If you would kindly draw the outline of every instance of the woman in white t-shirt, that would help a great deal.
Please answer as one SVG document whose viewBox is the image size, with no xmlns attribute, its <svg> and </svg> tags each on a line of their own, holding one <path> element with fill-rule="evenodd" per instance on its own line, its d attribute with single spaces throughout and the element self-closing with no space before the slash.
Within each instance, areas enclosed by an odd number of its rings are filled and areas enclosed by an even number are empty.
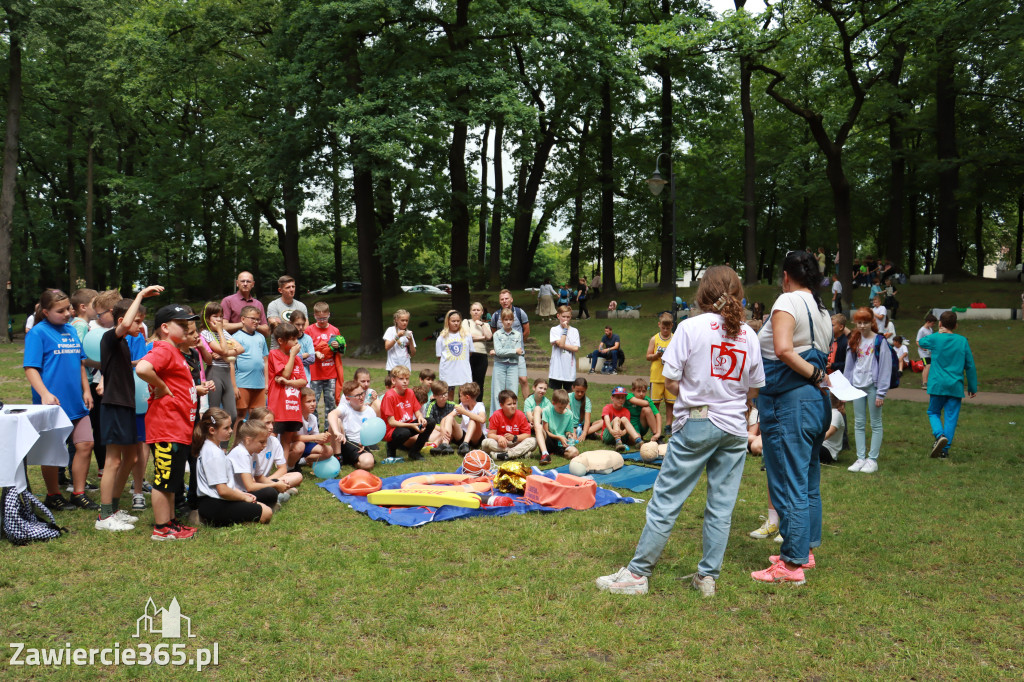
<svg viewBox="0 0 1024 682">
<path fill-rule="evenodd" d="M 557 294 L 554 288 L 550 283 L 550 278 L 546 278 L 538 291 L 538 299 L 537 312 L 538 316 L 544 319 L 551 319 L 556 315 L 555 298 Z"/>
<path fill-rule="evenodd" d="M 780 555 L 771 557 L 769 568 L 750 574 L 753 579 L 762 582 L 787 582 L 800 585 L 805 582 L 804 569 L 814 566 L 812 550 L 821 544 L 820 462 L 816 451 L 830 423 L 830 400 L 820 386 L 824 382 L 828 351 L 833 337 L 831 318 L 818 295 L 819 274 L 816 260 L 806 251 L 791 251 L 783 262 L 783 293 L 776 301 L 759 337 L 767 381 L 758 398 L 763 454 L 771 501 L 778 513 L 783 541 Z"/>
<path fill-rule="evenodd" d="M 747 440 L 747 406 L 765 381 L 757 335 L 744 322 L 743 289 L 737 274 L 728 265 L 709 268 L 701 279 L 695 299 L 703 314 L 681 321 L 663 357 L 666 390 L 677 395 L 673 413 L 672 433 L 646 514 L 646 523 L 631 563 L 617 572 L 597 579 L 598 588 L 620 594 L 642 594 L 648 591 L 648 579 L 663 550 L 682 506 L 705 470 L 707 474 L 708 488 L 703 529 L 703 555 L 690 584 L 705 597 L 713 596 L 722 564 L 743 469 Z"/>
<path fill-rule="evenodd" d="M 489 322 L 483 318 L 484 308 L 480 302 L 473 302 L 470 308 L 470 317 L 462 322 L 462 332 L 471 337 L 473 342 L 473 346 L 470 355 L 470 364 L 473 382 L 482 388 L 485 379 L 488 365 L 488 349 L 485 342 L 492 340 L 492 332 Z"/>
<path fill-rule="evenodd" d="M 455 310 L 450 310 L 446 313 L 443 331 L 438 336 L 435 346 L 436 354 L 439 359 L 439 379 L 449 385 L 449 400 L 454 400 L 455 387 L 472 381 L 472 373 L 470 363 L 470 356 L 473 346 L 472 337 L 463 330 L 461 314 Z"/>
<path fill-rule="evenodd" d="M 579 330 L 571 326 L 572 312 L 570 306 L 564 305 L 557 308 L 557 317 L 559 321 L 559 325 L 552 327 L 549 333 L 549 340 L 552 349 L 549 365 L 548 385 L 553 389 L 572 390 L 572 385 L 576 378 L 576 356 L 581 344 Z"/>
</svg>

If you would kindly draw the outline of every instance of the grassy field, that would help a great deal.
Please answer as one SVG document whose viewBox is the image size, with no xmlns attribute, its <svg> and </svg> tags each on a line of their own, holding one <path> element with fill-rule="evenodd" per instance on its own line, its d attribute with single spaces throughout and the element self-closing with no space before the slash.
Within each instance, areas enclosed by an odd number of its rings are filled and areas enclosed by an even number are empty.
<svg viewBox="0 0 1024 682">
<path fill-rule="evenodd" d="M 615 505 L 593 511 L 464 520 L 405 529 L 371 521 L 344 506 L 308 478 L 301 493 L 265 528 L 202 529 L 193 541 L 176 545 L 148 541 L 149 509 L 134 532 L 114 535 L 94 531 L 88 512 L 61 512 L 58 519 L 73 532 L 58 541 L 18 548 L 0 542 L 0 637 L 32 647 L 134 647 L 161 643 L 157 635 L 134 639 L 135 625 L 149 597 L 161 608 L 177 598 L 197 637 L 186 642 L 187 651 L 218 644 L 220 664 L 203 672 L 212 679 L 502 680 L 739 679 L 880 679 L 1020 678 L 1024 669 L 1022 600 L 1024 575 L 1020 482 L 1024 464 L 1020 409 L 965 405 L 952 460 L 929 460 L 931 439 L 922 405 L 895 401 L 885 404 L 886 438 L 877 475 L 849 474 L 850 452 L 823 472 L 824 543 L 802 589 L 754 584 L 748 573 L 764 567 L 779 545 L 746 537 L 765 512 L 765 480 L 757 459 L 748 459 L 717 597 L 704 601 L 681 580 L 699 561 L 703 483 L 684 506 L 671 541 L 645 598 L 599 594 L 592 581 L 629 561 L 644 520 L 644 505 Z M 5 664 L 4 679 L 134 679 L 155 673 L 122 666 L 27 668 Z M 3 347 L 0 357 L 3 397 L 12 403 L 27 397 L 16 349 Z M 378 475 L 456 469 L 457 456 L 377 468 Z M 175 679 L 196 677 L 190 669 L 167 666 L 158 674 Z"/>
</svg>

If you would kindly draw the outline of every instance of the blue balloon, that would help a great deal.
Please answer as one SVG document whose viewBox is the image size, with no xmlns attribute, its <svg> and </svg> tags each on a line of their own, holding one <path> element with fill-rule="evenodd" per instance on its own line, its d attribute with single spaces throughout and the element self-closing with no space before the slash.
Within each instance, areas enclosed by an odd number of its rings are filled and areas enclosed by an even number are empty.
<svg viewBox="0 0 1024 682">
<path fill-rule="evenodd" d="M 684 305 L 683 304 L 682 298 L 677 296 L 676 298 L 675 296 L 675 304 L 678 306 Z"/>
<path fill-rule="evenodd" d="M 340 472 L 341 466 L 337 459 L 332 456 L 324 460 L 318 461 L 314 463 L 312 468 L 313 472 L 318 478 L 325 479 L 333 478 Z"/>
<path fill-rule="evenodd" d="M 87 357 L 91 360 L 99 362 L 101 358 L 100 345 L 100 341 L 103 335 L 110 330 L 100 327 L 96 327 L 88 331 L 83 341 L 83 346 Z"/>
<path fill-rule="evenodd" d="M 368 447 L 378 444 L 383 439 L 386 432 L 386 425 L 384 421 L 377 417 L 372 417 L 363 422 L 361 430 L 361 444 Z"/>
<path fill-rule="evenodd" d="M 148 399 L 150 394 L 149 385 L 136 374 L 133 373 L 135 385 L 135 413 L 138 415 L 145 414 L 148 409 Z"/>
</svg>

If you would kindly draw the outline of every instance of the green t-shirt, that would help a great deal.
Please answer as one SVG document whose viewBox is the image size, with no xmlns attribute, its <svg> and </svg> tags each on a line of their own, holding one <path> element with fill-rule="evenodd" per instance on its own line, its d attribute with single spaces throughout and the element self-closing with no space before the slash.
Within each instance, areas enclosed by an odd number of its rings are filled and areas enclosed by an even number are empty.
<svg viewBox="0 0 1024 682">
<path fill-rule="evenodd" d="M 585 397 L 585 404 L 581 405 L 581 403 L 576 399 L 575 394 L 570 392 L 569 395 L 569 409 L 577 423 L 582 423 L 586 413 L 592 413 L 592 407 L 590 397 Z"/>
<path fill-rule="evenodd" d="M 523 411 L 527 415 L 528 419 L 532 419 L 532 415 L 533 411 L 537 406 L 534 394 L 532 392 L 527 398 L 524 403 Z M 542 400 L 540 407 L 544 409 L 551 405 L 550 400 L 545 396 Z"/>
<path fill-rule="evenodd" d="M 631 392 L 627 394 L 625 405 L 629 412 L 631 421 L 634 425 L 638 425 L 640 422 L 640 417 L 643 407 L 629 402 L 636 396 Z M 652 401 L 649 401 L 649 406 L 654 414 L 658 415 L 658 410 Z M 644 400 L 650 400 L 645 397 Z"/>
<path fill-rule="evenodd" d="M 574 431 L 576 420 L 571 410 L 567 408 L 563 413 L 558 413 L 554 406 L 549 403 L 547 407 L 543 407 L 542 420 L 548 424 L 548 430 L 553 434 L 563 436 Z"/>
</svg>

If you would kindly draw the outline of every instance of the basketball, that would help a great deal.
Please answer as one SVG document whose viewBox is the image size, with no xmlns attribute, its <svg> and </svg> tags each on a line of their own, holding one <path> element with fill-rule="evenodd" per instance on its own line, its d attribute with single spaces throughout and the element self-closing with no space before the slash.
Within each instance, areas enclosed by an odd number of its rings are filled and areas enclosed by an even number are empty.
<svg viewBox="0 0 1024 682">
<path fill-rule="evenodd" d="M 651 442 L 647 442 L 642 444 L 639 450 L 642 459 L 646 462 L 651 462 L 659 457 L 659 449 L 658 444 Z"/>
<path fill-rule="evenodd" d="M 465 474 L 480 474 L 489 473 L 492 467 L 492 461 L 488 454 L 481 450 L 472 450 L 463 458 L 462 469 Z"/>
</svg>

